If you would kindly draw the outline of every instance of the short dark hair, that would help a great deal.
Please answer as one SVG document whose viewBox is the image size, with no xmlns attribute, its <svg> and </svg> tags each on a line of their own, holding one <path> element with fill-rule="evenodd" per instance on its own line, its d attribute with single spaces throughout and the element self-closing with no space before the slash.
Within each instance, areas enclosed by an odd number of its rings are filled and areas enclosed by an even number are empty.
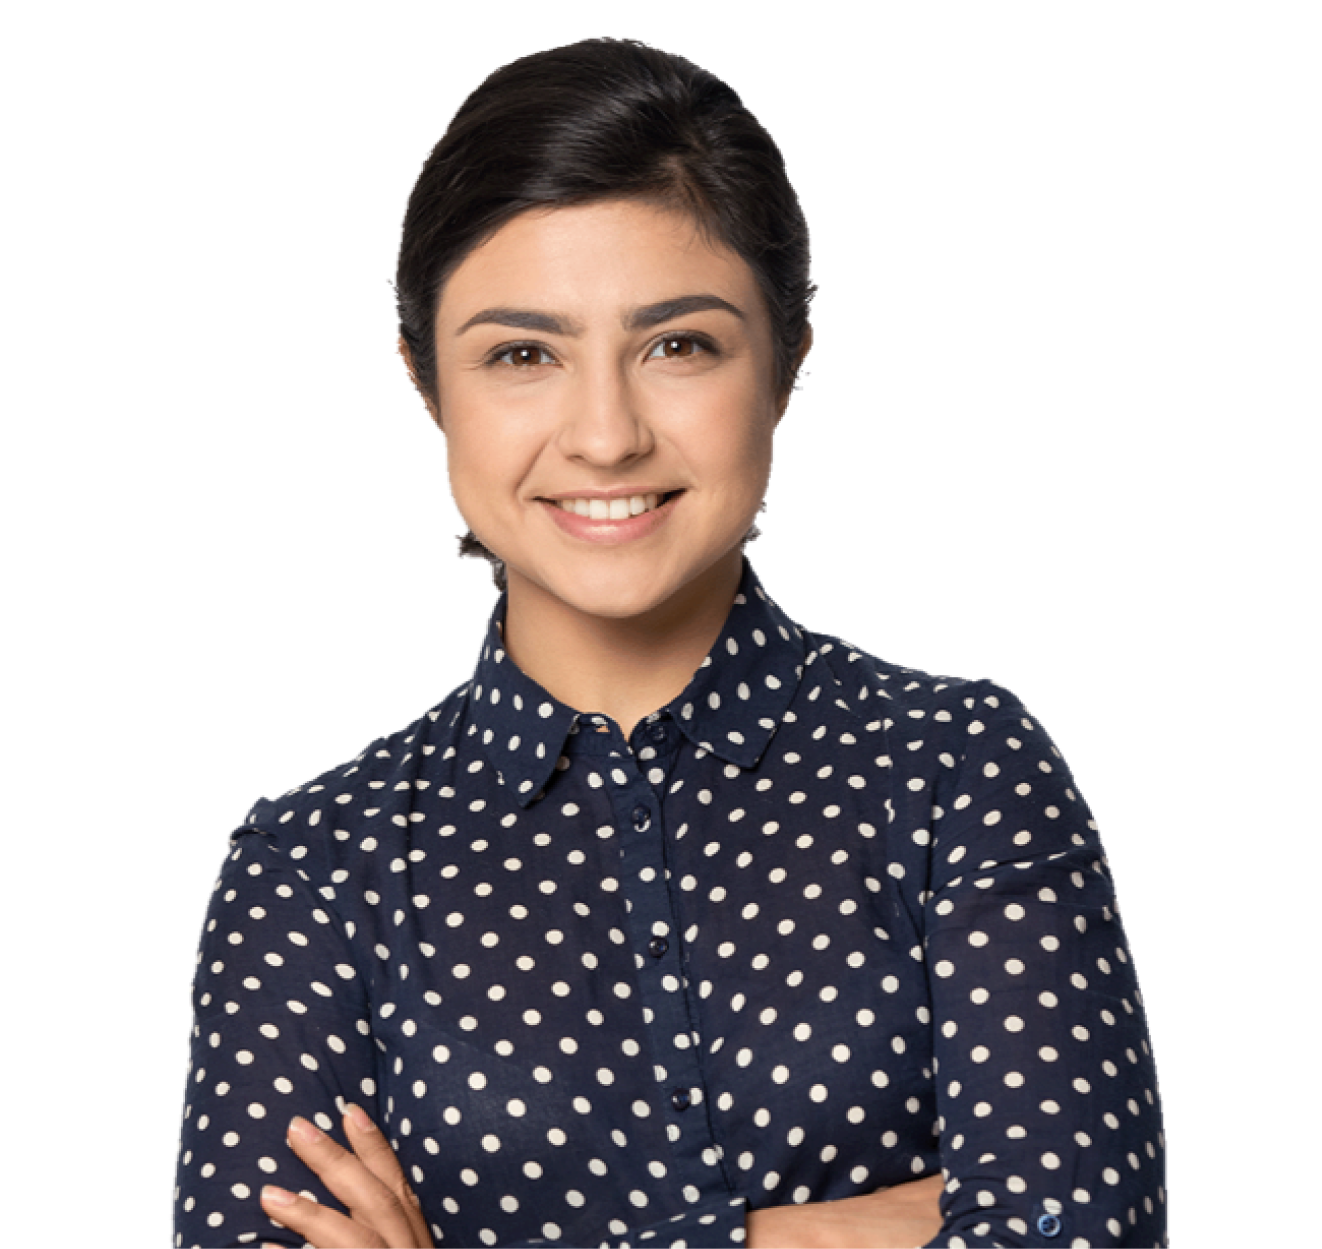
<svg viewBox="0 0 1322 1249">
<path fill-rule="evenodd" d="M 775 142 L 726 83 L 685 59 L 630 40 L 594 39 L 525 56 L 495 71 L 465 100 L 423 167 L 406 210 L 396 280 L 400 333 L 417 386 L 433 411 L 438 403 L 434 333 L 437 307 L 446 280 L 471 252 L 517 214 L 532 208 L 576 205 L 608 199 L 638 199 L 688 211 L 702 228 L 749 263 L 764 297 L 773 333 L 777 388 L 784 394 L 792 388 L 808 334 L 808 311 L 814 288 L 809 277 L 809 240 L 806 222 Z M 461 542 L 462 552 L 492 558 L 503 590 L 503 569 L 470 532 Z"/>
</svg>

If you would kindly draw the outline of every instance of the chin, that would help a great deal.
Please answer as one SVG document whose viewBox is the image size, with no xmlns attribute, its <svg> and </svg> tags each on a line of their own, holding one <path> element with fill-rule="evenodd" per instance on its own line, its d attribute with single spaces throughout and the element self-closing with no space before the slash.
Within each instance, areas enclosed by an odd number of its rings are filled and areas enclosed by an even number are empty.
<svg viewBox="0 0 1322 1249">
<path fill-rule="evenodd" d="M 627 576 L 621 577 L 608 574 L 573 580 L 555 579 L 540 586 L 544 593 L 548 593 L 568 607 L 583 614 L 609 619 L 623 620 L 643 616 L 666 603 L 682 586 L 654 577 Z"/>
<path fill-rule="evenodd" d="M 738 549 L 718 556 L 710 561 L 698 560 L 686 568 L 659 568 L 654 561 L 613 561 L 596 557 L 571 566 L 544 570 L 532 578 L 520 570 L 510 570 L 511 578 L 518 577 L 536 587 L 536 594 L 548 596 L 574 611 L 603 619 L 624 620 L 641 617 L 661 608 L 686 591 L 701 591 L 701 586 L 712 577 L 724 584 L 726 578 L 719 569 L 731 555 L 738 556 Z"/>
</svg>

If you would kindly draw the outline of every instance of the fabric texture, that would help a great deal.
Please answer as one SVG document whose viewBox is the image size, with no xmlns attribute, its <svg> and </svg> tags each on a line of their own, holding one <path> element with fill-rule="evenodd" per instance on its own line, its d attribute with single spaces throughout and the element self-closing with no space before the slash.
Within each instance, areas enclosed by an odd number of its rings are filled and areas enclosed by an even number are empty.
<svg viewBox="0 0 1322 1249">
<path fill-rule="evenodd" d="M 289 1118 L 300 1113 L 343 1142 L 338 1110 L 356 1101 L 386 1130 L 440 1245 L 741 1244 L 749 1208 L 845 1198 L 945 1170 L 944 1226 L 932 1245 L 1165 1244 L 1164 1156 L 1160 1104 L 1144 1012 L 1098 833 L 1067 766 L 1041 726 L 1006 689 L 904 669 L 794 625 L 764 594 L 749 567 L 722 635 L 684 693 L 632 730 L 557 703 L 502 652 L 499 603 L 473 679 L 409 727 L 276 801 L 260 801 L 231 840 L 202 935 L 176 1197 L 177 1245 L 302 1244 L 264 1216 L 257 1195 L 267 1181 L 335 1202 L 284 1143 Z"/>
</svg>

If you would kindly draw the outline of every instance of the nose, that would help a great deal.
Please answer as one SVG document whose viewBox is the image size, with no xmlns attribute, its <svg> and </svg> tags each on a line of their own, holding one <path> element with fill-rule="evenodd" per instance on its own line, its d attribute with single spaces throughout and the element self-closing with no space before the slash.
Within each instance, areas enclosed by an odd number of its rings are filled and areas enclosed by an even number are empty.
<svg viewBox="0 0 1322 1249">
<path fill-rule="evenodd" d="M 557 444 L 562 454 L 571 459 L 600 468 L 611 468 L 631 463 L 644 457 L 654 449 L 655 439 L 641 399 L 618 364 L 605 361 L 580 369 L 561 396 L 563 407 Z"/>
</svg>

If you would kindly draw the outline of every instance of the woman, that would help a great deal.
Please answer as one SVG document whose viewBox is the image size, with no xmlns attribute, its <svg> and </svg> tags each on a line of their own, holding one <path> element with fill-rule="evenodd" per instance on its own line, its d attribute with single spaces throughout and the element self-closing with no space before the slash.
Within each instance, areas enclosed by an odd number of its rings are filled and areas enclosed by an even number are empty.
<svg viewBox="0 0 1322 1249">
<path fill-rule="evenodd" d="M 775 145 L 725 85 L 685 61 L 632 43 L 596 40 L 523 59 L 497 72 L 468 99 L 422 172 L 405 221 L 398 280 L 402 353 L 447 443 L 454 498 L 471 528 L 464 547 L 492 557 L 502 594 L 472 680 L 411 726 L 277 801 L 260 801 L 234 839 L 210 907 L 196 982 L 196 1027 L 179 1168 L 178 1243 L 317 1244 L 1149 1244 L 1165 1239 L 1160 1108 L 1142 1008 L 1100 845 L 1085 805 L 1047 734 L 1003 688 L 902 669 L 793 624 L 767 596 L 741 554 L 767 486 L 774 432 L 810 342 L 807 230 Z"/>
</svg>

